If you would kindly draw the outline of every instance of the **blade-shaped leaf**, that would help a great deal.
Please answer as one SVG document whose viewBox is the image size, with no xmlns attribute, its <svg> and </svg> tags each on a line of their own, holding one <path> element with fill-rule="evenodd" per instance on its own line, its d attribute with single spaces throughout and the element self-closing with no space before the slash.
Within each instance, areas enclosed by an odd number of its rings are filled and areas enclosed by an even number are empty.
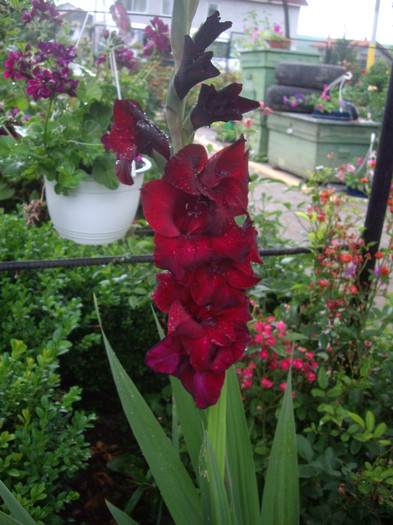
<svg viewBox="0 0 393 525">
<path fill-rule="evenodd" d="M 0 521 L 1 525 L 23 525 L 21 522 L 16 520 L 10 516 L 0 511 Z"/>
<path fill-rule="evenodd" d="M 176 418 L 179 419 L 180 424 L 188 452 L 195 472 L 198 476 L 198 470 L 199 456 L 203 438 L 203 421 L 206 425 L 206 421 L 205 413 L 197 408 L 192 397 L 184 388 L 181 383 L 177 378 L 170 376 L 171 385 L 174 399 L 174 411 L 172 439 L 177 443 L 178 429 L 173 427 L 177 424 Z M 153 315 L 156 323 L 160 338 L 163 339 L 165 335 L 153 307 L 152 306 Z"/>
<path fill-rule="evenodd" d="M 200 468 L 201 476 L 206 478 L 209 489 L 211 516 L 211 523 L 214 525 L 231 525 L 232 521 L 228 499 L 221 472 L 218 465 L 217 460 L 208 432 L 204 431 L 204 439 L 200 457 Z M 207 494 L 204 495 L 206 498 Z"/>
<path fill-rule="evenodd" d="M 153 413 L 115 355 L 104 333 L 97 307 L 97 312 L 107 353 L 116 387 L 127 419 L 145 458 L 148 463 L 159 489 L 176 525 L 202 525 L 202 511 L 198 494 L 191 479 L 177 455 L 173 447 Z"/>
<path fill-rule="evenodd" d="M 299 521 L 299 493 L 296 436 L 292 397 L 291 380 L 291 369 L 288 375 L 287 384 L 279 417 L 275 432 L 268 469 L 266 475 L 261 514 L 261 525 L 297 525 Z"/>
<path fill-rule="evenodd" d="M 216 404 L 208 408 L 208 425 L 207 429 L 210 442 L 213 448 L 218 467 L 222 480 L 224 480 L 226 457 L 226 439 L 227 429 L 226 425 L 227 389 L 227 382 L 225 379 L 220 396 Z"/>
<path fill-rule="evenodd" d="M 198 474 L 199 456 L 203 440 L 203 425 L 206 425 L 206 421 L 205 412 L 198 410 L 192 397 L 184 388 L 179 380 L 172 376 L 170 377 L 173 395 L 175 400 L 177 412 L 182 432 L 186 445 L 187 450 L 191 460 L 195 473 Z"/>
<path fill-rule="evenodd" d="M 10 511 L 13 518 L 18 522 L 24 525 L 37 525 L 36 523 L 15 497 L 9 490 L 4 483 L 0 481 L 0 496 Z"/>
<path fill-rule="evenodd" d="M 237 518 L 237 525 L 254 525 L 260 522 L 260 507 L 255 469 L 248 428 L 239 386 L 234 366 L 227 371 L 227 402 L 228 406 L 227 415 L 227 460 L 230 483 L 232 487 L 232 502 L 234 514 Z"/>
<path fill-rule="evenodd" d="M 118 525 L 140 525 L 134 520 L 127 514 L 108 501 L 106 501 L 107 506 L 113 517 Z"/>
</svg>

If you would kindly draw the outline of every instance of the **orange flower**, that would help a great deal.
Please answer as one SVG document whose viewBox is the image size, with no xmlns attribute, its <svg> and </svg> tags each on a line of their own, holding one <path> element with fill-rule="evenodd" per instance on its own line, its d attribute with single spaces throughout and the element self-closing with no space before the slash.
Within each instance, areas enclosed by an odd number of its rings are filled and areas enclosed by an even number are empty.
<svg viewBox="0 0 393 525">
<path fill-rule="evenodd" d="M 352 260 L 352 256 L 349 254 L 342 254 L 340 258 L 342 262 L 346 263 L 350 263 Z"/>
<path fill-rule="evenodd" d="M 322 287 L 327 287 L 329 286 L 329 282 L 328 281 L 324 279 L 320 279 L 318 282 L 318 285 Z"/>
<path fill-rule="evenodd" d="M 362 183 L 366 183 L 364 184 L 368 183 L 368 178 L 366 177 L 362 177 L 361 179 L 360 177 L 360 182 Z"/>
<path fill-rule="evenodd" d="M 358 292 L 357 287 L 355 285 L 351 285 L 350 289 L 353 294 L 356 295 Z"/>
<path fill-rule="evenodd" d="M 385 255 L 381 252 L 376 252 L 374 256 L 377 259 L 382 259 L 384 256 Z"/>
</svg>

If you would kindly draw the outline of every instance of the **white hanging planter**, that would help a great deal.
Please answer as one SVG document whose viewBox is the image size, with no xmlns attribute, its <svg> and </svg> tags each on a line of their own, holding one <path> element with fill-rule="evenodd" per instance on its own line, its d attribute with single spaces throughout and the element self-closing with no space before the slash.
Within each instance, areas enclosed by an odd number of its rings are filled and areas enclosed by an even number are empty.
<svg viewBox="0 0 393 525">
<path fill-rule="evenodd" d="M 143 158 L 144 166 L 136 170 L 134 178 L 134 184 L 130 186 L 121 183 L 117 189 L 112 190 L 92 180 L 82 181 L 78 188 L 66 196 L 57 194 L 54 189 L 56 182 L 45 180 L 45 192 L 49 215 L 56 230 L 61 237 L 75 242 L 79 244 L 98 245 L 111 243 L 125 236 L 135 217 L 140 199 L 140 189 L 143 183 L 144 174 L 151 166 L 151 162 Z"/>
</svg>

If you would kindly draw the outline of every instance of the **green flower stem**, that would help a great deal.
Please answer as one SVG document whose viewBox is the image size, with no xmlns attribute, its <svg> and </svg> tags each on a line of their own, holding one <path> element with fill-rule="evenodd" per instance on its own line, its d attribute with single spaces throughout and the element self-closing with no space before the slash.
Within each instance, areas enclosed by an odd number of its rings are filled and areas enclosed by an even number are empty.
<svg viewBox="0 0 393 525">
<path fill-rule="evenodd" d="M 53 107 L 54 103 L 54 99 L 50 97 L 50 100 L 47 112 L 45 117 L 44 128 L 44 148 L 47 149 L 48 141 L 48 126 L 51 114 L 52 114 Z"/>
<path fill-rule="evenodd" d="M 66 141 L 69 143 L 86 146 L 89 147 L 98 147 L 103 145 L 100 143 L 86 143 L 81 141 L 73 140 L 75 139 L 70 139 Z"/>
<path fill-rule="evenodd" d="M 174 77 L 172 77 L 169 84 L 168 91 L 166 109 L 166 118 L 171 136 L 174 153 L 183 148 L 183 123 L 185 104 L 185 99 L 181 100 L 178 96 L 173 83 Z"/>
<path fill-rule="evenodd" d="M 171 28 L 171 42 L 172 50 L 175 62 L 175 69 L 178 69 L 182 60 L 184 43 L 184 36 L 190 34 L 191 24 L 198 6 L 199 0 L 174 0 Z"/>
<path fill-rule="evenodd" d="M 167 121 L 173 144 L 174 154 L 178 151 L 185 145 L 183 141 L 183 125 L 185 106 L 185 99 L 181 100 L 178 96 L 173 83 L 175 75 L 180 66 L 183 54 L 184 42 L 184 36 L 189 34 L 192 21 L 198 6 L 199 0 L 174 0 L 171 29 L 171 42 L 172 50 L 175 62 L 175 68 L 174 75 L 169 83 L 166 108 L 166 113 Z"/>
<path fill-rule="evenodd" d="M 186 118 L 183 123 L 182 136 L 182 141 L 184 146 L 193 142 L 195 134 L 195 131 L 192 125 L 190 118 L 190 113 Z"/>
</svg>

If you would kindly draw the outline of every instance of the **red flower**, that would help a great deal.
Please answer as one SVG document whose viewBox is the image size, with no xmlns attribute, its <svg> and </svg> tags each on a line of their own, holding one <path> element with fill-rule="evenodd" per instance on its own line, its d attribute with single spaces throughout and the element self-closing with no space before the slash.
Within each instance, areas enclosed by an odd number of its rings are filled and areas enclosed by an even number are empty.
<svg viewBox="0 0 393 525">
<path fill-rule="evenodd" d="M 232 26 L 232 22 L 228 21 L 224 22 L 220 22 L 220 15 L 218 11 L 215 11 L 212 15 L 208 17 L 198 30 L 193 39 L 196 46 L 203 50 L 204 50 L 212 44 L 220 34 L 228 29 Z"/>
<path fill-rule="evenodd" d="M 162 131 L 146 117 L 140 105 L 137 101 L 129 99 L 117 100 L 116 98 L 114 106 L 114 124 L 111 128 L 110 134 L 106 137 L 105 144 L 118 154 L 119 158 L 116 167 L 116 173 L 120 181 L 124 184 L 132 185 L 133 181 L 131 175 L 131 162 L 137 155 L 144 154 L 151 156 L 153 155 L 153 150 L 156 151 L 165 158 L 169 160 L 170 152 L 168 140 Z"/>
<path fill-rule="evenodd" d="M 190 117 L 194 130 L 204 126 L 208 126 L 217 121 L 222 121 L 227 122 L 231 120 L 241 120 L 243 113 L 259 108 L 259 102 L 239 96 L 242 89 L 242 85 L 237 83 L 233 83 L 217 92 L 213 85 L 202 84 L 197 104 L 192 111 Z"/>
<path fill-rule="evenodd" d="M 174 86 L 180 99 L 184 98 L 193 86 L 210 78 L 218 76 L 220 72 L 211 62 L 213 55 L 212 51 L 205 52 L 194 43 L 190 36 L 185 35 L 184 40 L 184 47 L 182 59 L 180 66 L 175 76 L 174 82 Z"/>
<path fill-rule="evenodd" d="M 248 154 L 245 150 L 245 141 L 242 137 L 233 144 L 217 153 L 209 159 L 204 146 L 192 144 L 184 148 L 171 158 L 166 167 L 163 179 L 170 184 L 187 193 L 195 195 L 203 195 L 216 202 L 221 212 L 228 213 L 232 216 L 247 214 L 249 176 L 248 171 Z"/>
<path fill-rule="evenodd" d="M 157 285 L 153 297 L 159 309 L 168 315 L 168 336 L 147 353 L 146 362 L 156 371 L 176 376 L 193 396 L 199 408 L 205 408 L 217 401 L 225 376 L 225 370 L 242 357 L 246 345 L 250 340 L 247 324 L 250 319 L 249 306 L 244 290 L 258 282 L 252 271 L 250 261 L 260 261 L 257 251 L 255 231 L 247 213 L 248 174 L 247 155 L 244 150 L 244 138 L 209 159 L 203 146 L 191 145 L 178 152 L 167 164 L 162 180 L 148 182 L 142 190 L 142 201 L 146 219 L 156 232 L 154 257 L 157 267 L 170 271 L 157 275 Z M 246 215 L 243 225 L 239 226 L 234 219 L 239 215 Z"/>
<path fill-rule="evenodd" d="M 347 253 L 348 254 L 342 254 L 340 258 L 342 262 L 346 263 L 350 263 L 352 261 L 352 257 L 351 255 Z"/>
</svg>

